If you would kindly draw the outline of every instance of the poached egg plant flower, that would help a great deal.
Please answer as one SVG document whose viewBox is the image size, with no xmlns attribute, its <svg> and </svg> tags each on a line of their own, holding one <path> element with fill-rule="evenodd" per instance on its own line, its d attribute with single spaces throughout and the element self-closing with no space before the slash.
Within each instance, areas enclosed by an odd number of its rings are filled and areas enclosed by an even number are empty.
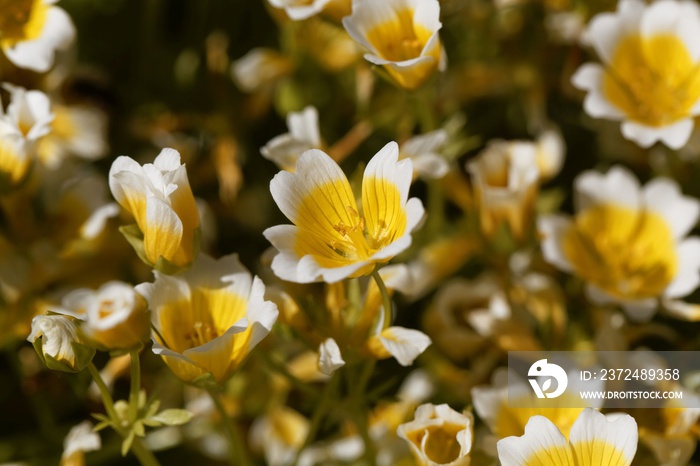
<svg viewBox="0 0 700 466">
<path fill-rule="evenodd" d="M 349 35 L 370 53 L 365 54 L 365 59 L 374 64 L 383 67 L 397 84 L 405 89 L 416 90 L 438 69 L 443 72 L 447 63 L 438 33 L 442 26 L 440 19 L 440 5 L 438 0 L 353 0 L 352 5 L 352 15 L 343 18 L 343 24 Z"/>
<path fill-rule="evenodd" d="M 525 434 L 519 437 L 512 436 L 500 440 L 497 445 L 499 459 L 502 466 L 533 466 L 546 465 L 569 466 L 630 466 L 636 452 L 638 439 L 637 424 L 633 418 L 626 414 L 616 414 L 604 415 L 592 408 L 586 408 L 579 416 L 573 426 L 568 440 L 550 420 L 542 416 L 532 416 L 525 427 Z"/>
<path fill-rule="evenodd" d="M 378 152 L 368 163 L 363 175 L 361 208 L 357 205 L 351 186 L 341 168 L 326 154 L 319 150 L 309 150 L 299 156 L 294 173 L 282 171 L 271 180 L 271 193 L 279 208 L 294 224 L 273 226 L 264 231 L 264 235 L 278 251 L 272 262 L 272 268 L 275 274 L 284 280 L 299 283 L 322 281 L 334 283 L 348 277 L 357 277 L 371 274 L 377 264 L 385 263 L 411 245 L 411 233 L 420 223 L 424 215 L 423 205 L 418 198 L 407 199 L 412 176 L 412 162 L 408 159 L 399 161 L 398 144 L 391 142 Z"/>
<path fill-rule="evenodd" d="M 56 0 L 0 0 L 0 47 L 10 62 L 19 67 L 39 72 L 44 72 L 49 70 L 53 64 L 55 51 L 68 48 L 75 37 L 75 28 L 68 14 L 62 8 L 55 6 Z"/>
<path fill-rule="evenodd" d="M 645 149 L 659 140 L 672 149 L 679 149 L 687 143 L 693 128 L 693 118 L 700 113 L 700 7 L 694 2 L 663 0 L 648 5 L 640 0 L 620 0 L 616 13 L 605 13 L 594 16 L 586 32 L 603 64 L 587 63 L 581 66 L 573 77 L 573 85 L 588 92 L 584 105 L 586 112 L 593 117 L 622 120 L 622 135 Z"/>
<path fill-rule="evenodd" d="M 188 267 L 194 259 L 199 246 L 200 222 L 197 206 L 189 184 L 185 165 L 180 163 L 180 154 L 174 149 L 163 149 L 152 164 L 141 165 L 128 156 L 120 156 L 113 162 L 109 174 L 109 186 L 114 197 L 121 206 L 134 216 L 137 228 L 131 227 L 122 227 L 122 232 L 135 249 L 143 261 L 164 273 L 173 273 Z"/>
<path fill-rule="evenodd" d="M 276 304 L 264 300 L 265 286 L 260 278 L 252 276 L 240 263 L 236 255 L 225 256 L 217 260 L 201 254 L 191 268 L 178 276 L 170 276 L 155 272 L 155 282 L 138 285 L 136 290 L 147 298 L 152 314 L 152 323 L 156 330 L 153 348 L 154 353 L 161 355 L 167 365 L 182 381 L 195 383 L 204 376 L 210 375 L 216 383 L 222 384 L 243 361 L 249 352 L 268 334 L 277 318 L 278 312 Z"/>
<path fill-rule="evenodd" d="M 656 309 L 660 298 L 665 301 L 689 295 L 700 283 L 700 237 L 685 237 L 700 217 L 700 201 L 682 194 L 677 184 L 668 178 L 654 178 L 642 188 L 634 175 L 623 167 L 614 167 L 605 174 L 589 171 L 582 173 L 575 181 L 576 214 L 573 219 L 559 215 L 548 215 L 539 220 L 539 230 L 544 236 L 542 247 L 545 259 L 565 271 L 573 273 L 587 282 L 587 292 L 591 300 L 599 304 L 618 303 L 636 320 L 644 320 L 650 317 Z"/>
</svg>

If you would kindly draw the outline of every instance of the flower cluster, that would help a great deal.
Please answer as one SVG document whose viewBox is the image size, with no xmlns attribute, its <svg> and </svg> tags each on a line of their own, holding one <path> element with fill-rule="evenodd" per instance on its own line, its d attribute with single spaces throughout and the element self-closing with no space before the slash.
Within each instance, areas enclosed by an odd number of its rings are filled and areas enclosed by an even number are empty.
<svg viewBox="0 0 700 466">
<path fill-rule="evenodd" d="M 0 460 L 9 464 L 173 464 L 405 466 L 691 466 L 699 463 L 700 401 L 696 352 L 700 350 L 700 200 L 698 160 L 700 137 L 700 8 L 696 0 L 620 0 L 616 2 L 391 0 L 270 0 L 182 2 L 0 0 L 0 341 L 8 371 L 0 371 L 4 429 Z M 639 400 L 579 399 L 580 377 L 598 370 L 593 352 L 618 367 L 673 375 L 667 351 L 691 367 L 677 377 L 635 381 L 634 389 L 683 394 L 679 399 Z M 580 364 L 545 376 L 549 351 Z M 608 394 L 622 386 L 621 381 L 592 377 L 586 389 Z"/>
</svg>

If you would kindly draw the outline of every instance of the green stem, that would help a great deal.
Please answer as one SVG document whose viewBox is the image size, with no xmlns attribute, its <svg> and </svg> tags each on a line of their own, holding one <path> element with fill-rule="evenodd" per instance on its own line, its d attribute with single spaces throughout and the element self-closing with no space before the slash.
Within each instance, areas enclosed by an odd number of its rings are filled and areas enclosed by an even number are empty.
<svg viewBox="0 0 700 466">
<path fill-rule="evenodd" d="M 133 441 L 131 448 L 131 450 L 137 458 L 142 466 L 160 466 L 160 464 L 156 458 L 153 454 L 143 443 L 140 438 L 136 437 Z"/>
<path fill-rule="evenodd" d="M 113 427 L 122 438 L 126 438 L 128 434 L 121 426 L 121 421 L 116 412 L 113 399 L 99 372 L 92 362 L 87 367 L 100 392 L 106 412 L 112 421 Z M 140 438 L 135 437 L 132 444 L 131 450 L 137 458 L 142 466 L 160 466 L 160 464 L 153 454 L 145 447 Z M 133 363 L 132 365 L 132 376 L 133 374 Z"/>
<path fill-rule="evenodd" d="M 140 376 L 140 364 L 139 351 L 137 350 L 130 351 L 131 365 L 130 367 L 131 371 L 131 379 L 129 401 L 129 421 L 133 423 L 137 420 L 139 407 L 139 397 L 141 385 Z"/>
<path fill-rule="evenodd" d="M 390 295 L 384 282 L 379 273 L 379 269 L 378 267 L 373 270 L 372 275 L 380 291 L 382 297 L 384 318 L 383 325 L 383 329 L 388 328 L 391 324 L 393 316 L 392 310 L 391 299 Z"/>
<path fill-rule="evenodd" d="M 221 417 L 229 437 L 229 461 L 232 466 L 249 466 L 253 464 L 248 456 L 245 444 L 236 425 L 232 421 L 225 408 L 218 393 L 214 389 L 210 389 L 208 392 L 214 403 Z"/>
<path fill-rule="evenodd" d="M 361 370 L 356 384 L 350 385 L 351 399 L 350 407 L 351 409 L 351 417 L 363 441 L 365 448 L 363 457 L 367 465 L 376 465 L 376 451 L 373 440 L 370 435 L 367 419 L 366 393 L 368 384 L 376 365 L 376 359 L 371 359 L 365 363 Z"/>
<path fill-rule="evenodd" d="M 114 407 L 114 402 L 108 388 L 104 382 L 99 372 L 92 362 L 87 367 L 100 392 L 106 412 L 111 420 L 118 426 L 120 421 Z M 115 428 L 123 437 L 121 428 Z"/>
<path fill-rule="evenodd" d="M 309 429 L 303 444 L 298 450 L 294 462 L 291 464 L 297 464 L 300 456 L 304 449 L 315 439 L 325 415 L 328 412 L 327 407 L 337 390 L 337 388 L 340 378 L 340 370 L 336 370 L 327 383 L 313 412 Z"/>
</svg>

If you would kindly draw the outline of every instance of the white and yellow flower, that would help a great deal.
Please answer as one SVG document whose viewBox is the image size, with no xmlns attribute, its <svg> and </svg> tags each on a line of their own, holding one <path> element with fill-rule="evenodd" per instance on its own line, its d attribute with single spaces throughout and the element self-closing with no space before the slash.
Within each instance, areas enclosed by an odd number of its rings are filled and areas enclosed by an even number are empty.
<svg viewBox="0 0 700 466">
<path fill-rule="evenodd" d="M 71 428 L 64 441 L 64 449 L 59 466 L 82 466 L 86 465 L 84 455 L 86 452 L 99 450 L 101 447 L 101 440 L 99 434 L 93 431 L 93 425 L 89 421 L 85 421 Z"/>
<path fill-rule="evenodd" d="M 318 112 L 314 106 L 308 106 L 300 112 L 290 112 L 287 116 L 287 124 L 289 132 L 276 137 L 269 141 L 265 146 L 260 149 L 262 155 L 269 160 L 273 161 L 280 169 L 284 170 L 293 171 L 298 157 L 303 152 L 310 149 L 321 149 L 322 147 L 318 121 Z"/>
<path fill-rule="evenodd" d="M 375 155 L 366 167 L 363 178 L 361 208 L 357 206 L 350 184 L 340 167 L 326 154 L 319 150 L 308 150 L 299 157 L 294 173 L 283 171 L 277 174 L 271 182 L 271 193 L 279 208 L 295 224 L 274 226 L 265 230 L 264 235 L 278 251 L 272 262 L 272 268 L 276 275 L 285 280 L 300 283 L 320 281 L 334 283 L 348 277 L 356 277 L 370 274 L 378 264 L 385 263 L 410 246 L 412 232 L 422 220 L 425 211 L 421 202 L 418 198 L 407 199 L 412 176 L 411 160 L 398 161 L 398 145 L 391 142 Z"/>
<path fill-rule="evenodd" d="M 588 92 L 584 104 L 585 111 L 593 117 L 622 120 L 621 130 L 624 137 L 634 141 L 641 147 L 649 147 L 659 140 L 670 148 L 679 149 L 687 143 L 694 125 L 693 118 L 700 113 L 700 9 L 695 2 L 660 0 L 648 5 L 640 0 L 621 0 L 615 13 L 600 14 L 593 18 L 586 32 L 603 64 L 585 63 L 573 77 L 573 85 Z"/>
<path fill-rule="evenodd" d="M 153 353 L 161 355 L 165 362 L 178 377 L 187 382 L 195 382 L 199 378 L 208 374 L 218 383 L 223 383 L 244 360 L 247 355 L 269 332 L 277 318 L 278 312 L 275 304 L 264 300 L 265 286 L 258 277 L 253 277 L 240 263 L 236 255 L 229 255 L 216 260 L 201 254 L 191 268 L 178 276 L 169 276 L 155 272 L 155 283 L 138 285 L 137 290 L 148 300 L 152 314 L 152 322 L 157 331 L 154 337 Z"/>
<path fill-rule="evenodd" d="M 17 66 L 39 72 L 46 72 L 53 65 L 54 55 L 57 50 L 65 50 L 71 45 L 75 36 L 75 28 L 70 18 L 66 12 L 54 4 L 59 0 L 1 0 L 0 9 L 3 13 L 0 17 L 0 46 L 8 59 Z"/>
<path fill-rule="evenodd" d="M 52 169 L 57 168 L 68 156 L 72 155 L 88 160 L 94 160 L 103 156 L 107 149 L 106 137 L 107 127 L 107 120 L 105 114 L 96 108 L 84 106 L 53 105 L 52 110 L 55 117 L 51 123 L 51 131 L 37 142 L 37 155 L 43 164 Z"/>
<path fill-rule="evenodd" d="M 5 179 L 5 183 L 11 186 L 20 182 L 26 175 L 35 156 L 37 141 L 49 133 L 54 116 L 51 111 L 49 98 L 42 92 L 5 84 L 3 87 L 10 92 L 10 101 L 5 112 L 0 105 L 0 171 Z"/>
<path fill-rule="evenodd" d="M 586 281 L 589 298 L 598 304 L 619 303 L 631 317 L 640 320 L 648 319 L 658 306 L 659 298 L 666 300 L 687 296 L 700 284 L 700 238 L 686 236 L 700 217 L 700 201 L 683 195 L 675 182 L 666 178 L 653 179 L 642 188 L 634 174 L 617 165 L 604 174 L 588 171 L 578 176 L 575 182 L 576 215 L 573 219 L 560 215 L 547 215 L 539 220 L 539 229 L 543 236 L 542 248 L 545 259 L 565 271 L 573 273 Z"/>
<path fill-rule="evenodd" d="M 71 318 L 61 315 L 38 315 L 33 318 L 31 326 L 31 333 L 26 339 L 33 344 L 39 356 L 50 369 L 72 372 L 78 372 L 84 369 L 92 360 L 96 350 L 85 346 L 78 334 L 78 328 Z"/>
<path fill-rule="evenodd" d="M 343 25 L 353 39 L 370 52 L 365 55 L 366 60 L 385 69 L 398 85 L 409 90 L 416 90 L 437 70 L 443 71 L 446 66 L 446 58 L 439 37 L 439 31 L 442 26 L 440 19 L 440 3 L 436 0 L 390 0 L 379 2 L 372 0 L 354 0 L 352 4 L 352 15 L 343 18 Z"/>
<path fill-rule="evenodd" d="M 321 12 L 331 0 L 267 0 L 274 8 L 283 9 L 289 18 L 295 21 L 305 20 Z"/>
<path fill-rule="evenodd" d="M 133 215 L 143 240 L 130 230 L 124 234 L 145 262 L 162 270 L 173 268 L 186 268 L 192 263 L 198 249 L 200 220 L 195 199 L 190 187 L 185 166 L 180 163 L 180 154 L 172 149 L 163 149 L 152 164 L 141 165 L 129 157 L 121 156 L 114 161 L 109 172 L 109 183 L 112 194 L 120 205 Z"/>
<path fill-rule="evenodd" d="M 502 226 L 507 226 L 514 239 L 521 240 L 527 235 L 533 215 L 539 180 L 538 154 L 537 145 L 523 141 L 499 141 L 491 141 L 486 149 L 475 158 L 467 163 L 467 170 L 471 173 L 480 216 L 481 229 L 487 237 L 493 237 Z"/>
<path fill-rule="evenodd" d="M 397 430 L 398 436 L 406 440 L 418 464 L 425 466 L 468 466 L 471 460 L 470 455 L 472 447 L 474 423 L 473 416 L 467 411 L 460 413 L 454 410 L 447 404 L 435 405 L 428 403 L 418 407 L 413 421 L 400 425 Z"/>
<path fill-rule="evenodd" d="M 542 400 L 536 397 L 529 383 L 515 373 L 499 367 L 493 374 L 491 384 L 473 387 L 471 392 L 474 409 L 479 418 L 487 425 L 493 435 L 498 439 L 510 436 L 518 436 L 522 435 L 529 419 L 537 414 L 546 416 L 564 435 L 568 435 L 578 417 L 584 408 L 579 400 L 573 393 L 578 393 L 574 389 L 555 399 Z M 606 382 L 596 380 L 594 388 L 588 385 L 587 389 L 591 388 L 603 390 Z M 602 404 L 602 400 L 591 400 L 590 407 L 599 408 Z M 570 379 L 574 388 L 576 378 L 570 373 Z"/>
<path fill-rule="evenodd" d="M 629 466 L 635 456 L 638 440 L 637 425 L 634 419 L 626 414 L 613 414 L 606 416 L 591 408 L 586 408 L 579 416 L 572 428 L 568 440 L 548 418 L 538 415 L 531 417 L 526 426 L 524 435 L 517 437 L 508 437 L 499 441 L 497 445 L 499 458 L 503 466 L 542 466 L 546 465 L 567 466 Z"/>
<path fill-rule="evenodd" d="M 61 308 L 53 310 L 64 314 L 72 316 L 84 321 L 80 328 L 81 334 L 99 347 L 108 350 L 127 350 L 137 348 L 150 336 L 150 326 L 146 303 L 142 296 L 137 293 L 131 285 L 121 282 L 113 281 L 104 284 L 97 290 L 83 288 L 74 290 L 69 293 L 63 298 Z"/>
</svg>

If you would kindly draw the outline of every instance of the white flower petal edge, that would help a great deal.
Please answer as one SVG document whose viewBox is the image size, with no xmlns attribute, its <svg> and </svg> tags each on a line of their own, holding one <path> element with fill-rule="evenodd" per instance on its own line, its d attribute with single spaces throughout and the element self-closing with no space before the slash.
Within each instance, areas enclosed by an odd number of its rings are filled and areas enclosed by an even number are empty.
<svg viewBox="0 0 700 466">
<path fill-rule="evenodd" d="M 559 466 L 574 466 L 574 461 L 566 439 L 555 425 L 545 417 L 537 415 L 530 418 L 526 426 L 524 435 L 520 437 L 506 437 L 497 443 L 498 456 L 502 466 L 521 466 L 527 464 L 534 455 L 540 455 L 544 451 L 552 452 L 545 457 L 550 463 Z"/>
<path fill-rule="evenodd" d="M 284 9 L 289 18 L 295 21 L 299 21 L 307 19 L 321 12 L 330 1 L 331 0 L 314 0 L 308 4 L 287 0 L 268 0 L 271 5 L 280 9 Z"/>
<path fill-rule="evenodd" d="M 604 96 L 602 92 L 603 85 L 604 69 L 601 65 L 592 63 L 585 63 L 577 70 L 572 77 L 572 82 L 575 87 L 588 92 L 584 100 L 584 110 L 593 117 L 619 120 L 624 118 L 624 113 L 619 109 L 610 103 Z"/>
<path fill-rule="evenodd" d="M 642 201 L 640 184 L 636 176 L 626 168 L 619 166 L 614 166 L 605 174 L 592 171 L 587 171 L 578 176 L 575 181 L 575 208 L 579 212 L 595 205 L 606 204 L 612 204 L 638 210 Z"/>
<path fill-rule="evenodd" d="M 62 455 L 62 459 L 67 459 L 72 455 L 79 452 L 95 451 L 101 449 L 101 440 L 99 434 L 93 431 L 93 424 L 89 421 L 84 421 L 71 428 L 64 440 L 64 451 Z"/>
<path fill-rule="evenodd" d="M 572 226 L 572 220 L 564 215 L 552 214 L 539 218 L 537 222 L 538 230 L 543 237 L 541 244 L 542 252 L 546 260 L 566 272 L 573 272 L 573 266 L 567 258 L 563 248 L 562 242 L 567 231 Z"/>
<path fill-rule="evenodd" d="M 336 341 L 332 338 L 327 338 L 319 347 L 318 369 L 322 373 L 329 376 L 333 374 L 336 370 L 345 365 L 345 361 L 343 359 L 339 348 Z"/>
<path fill-rule="evenodd" d="M 419 355 L 423 353 L 432 342 L 430 338 L 421 331 L 396 326 L 387 328 L 378 335 L 379 340 L 387 351 L 403 366 L 410 366 Z"/>
<path fill-rule="evenodd" d="M 694 226 L 700 217 L 700 201 L 695 198 L 688 196 L 684 196 L 676 182 L 668 178 L 660 177 L 650 181 L 645 185 L 642 193 L 644 204 L 646 208 L 654 211 L 665 219 L 673 231 L 674 239 L 678 240 L 686 235 Z"/>
<path fill-rule="evenodd" d="M 595 457 L 604 464 L 606 459 L 617 466 L 630 466 L 637 450 L 638 436 L 637 422 L 632 417 L 626 414 L 616 413 L 607 416 L 591 408 L 586 408 L 581 413 L 572 427 L 569 441 L 577 458 L 577 464 L 591 464 Z M 594 442 L 602 442 L 606 444 L 605 453 L 602 452 L 602 447 L 593 447 Z M 598 450 L 596 456 L 591 456 L 594 450 Z M 622 459 L 617 455 L 621 453 Z M 611 445 L 615 451 L 611 451 Z M 614 457 L 615 463 L 611 462 Z"/>
<path fill-rule="evenodd" d="M 48 10 L 45 25 L 40 36 L 32 40 L 19 42 L 10 48 L 4 49 L 7 58 L 17 66 L 39 72 L 47 72 L 53 64 L 55 51 L 67 49 L 74 40 L 76 33 L 75 28 L 68 14 L 62 9 L 52 5 Z M 54 3 L 49 0 L 43 3 Z"/>
<path fill-rule="evenodd" d="M 662 142 L 672 149 L 677 150 L 683 147 L 687 142 L 693 130 L 694 124 L 692 118 L 688 118 L 679 121 L 671 125 L 660 127 L 653 127 L 632 121 L 624 121 L 621 127 L 622 133 L 625 138 L 629 140 L 634 141 L 642 148 L 648 148 L 658 141 Z"/>
</svg>

